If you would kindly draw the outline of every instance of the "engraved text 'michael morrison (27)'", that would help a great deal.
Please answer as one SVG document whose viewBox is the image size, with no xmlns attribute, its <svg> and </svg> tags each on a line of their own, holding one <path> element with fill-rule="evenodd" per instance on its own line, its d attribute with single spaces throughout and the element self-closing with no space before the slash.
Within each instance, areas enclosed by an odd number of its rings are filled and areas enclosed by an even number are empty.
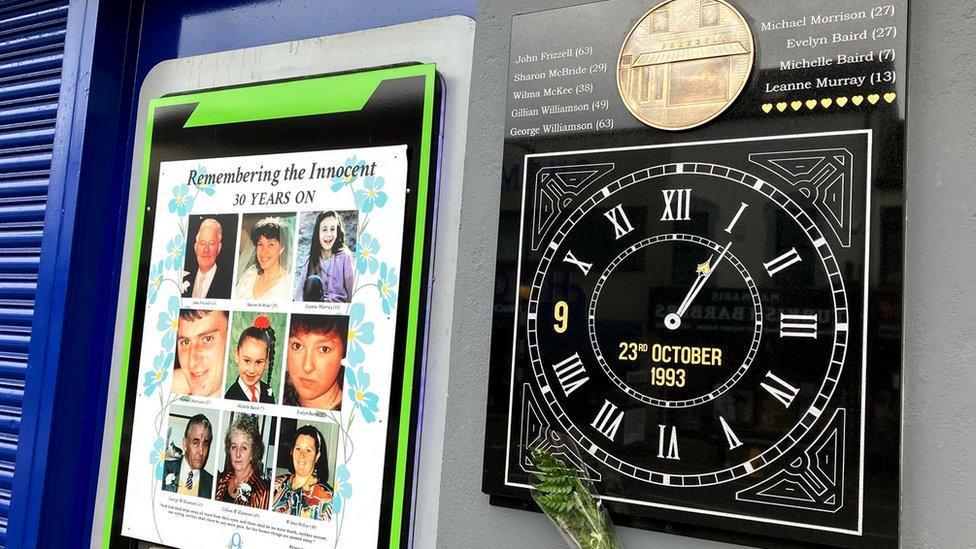
<svg viewBox="0 0 976 549">
<path fill-rule="evenodd" d="M 867 11 L 861 10 L 857 11 L 845 12 L 834 14 L 816 14 L 802 17 L 795 19 L 782 19 L 771 21 L 762 22 L 760 28 L 762 32 L 778 30 L 799 28 L 810 26 L 828 24 L 858 20 L 867 19 L 868 15 Z"/>
</svg>

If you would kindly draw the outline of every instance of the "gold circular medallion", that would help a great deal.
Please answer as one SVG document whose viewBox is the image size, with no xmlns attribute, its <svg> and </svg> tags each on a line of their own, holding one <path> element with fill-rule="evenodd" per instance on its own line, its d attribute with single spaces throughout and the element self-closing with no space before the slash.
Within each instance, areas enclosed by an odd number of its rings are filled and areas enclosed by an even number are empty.
<svg viewBox="0 0 976 549">
<path fill-rule="evenodd" d="M 754 57 L 754 43 L 750 28 L 740 13 L 723 0 L 667 0 L 647 12 L 630 31 L 621 48 L 617 66 L 617 83 L 620 96 L 630 112 L 645 124 L 664 130 L 684 130 L 704 124 L 726 110 L 743 90 L 752 68 Z"/>
</svg>

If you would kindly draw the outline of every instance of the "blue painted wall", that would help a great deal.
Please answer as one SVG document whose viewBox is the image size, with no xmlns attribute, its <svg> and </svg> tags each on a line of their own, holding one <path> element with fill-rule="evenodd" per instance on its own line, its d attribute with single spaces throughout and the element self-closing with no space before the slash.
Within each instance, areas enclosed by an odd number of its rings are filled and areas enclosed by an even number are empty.
<svg viewBox="0 0 976 549">
<path fill-rule="evenodd" d="M 30 353 L 25 408 L 31 414 L 18 453 L 7 547 L 88 547 L 92 529 L 105 408 L 116 399 L 107 396 L 112 350 L 122 246 L 126 236 L 124 224 L 139 87 L 148 71 L 162 60 L 341 33 L 450 15 L 476 16 L 477 0 L 133 0 L 72 0 L 68 56 L 78 65 L 66 68 L 62 99 L 68 120 L 62 126 L 53 163 L 62 167 L 52 178 L 51 194 L 65 197 L 56 211 L 49 211 L 45 223 L 45 247 L 41 268 L 53 293 L 37 303 L 35 328 L 39 351 Z"/>
</svg>

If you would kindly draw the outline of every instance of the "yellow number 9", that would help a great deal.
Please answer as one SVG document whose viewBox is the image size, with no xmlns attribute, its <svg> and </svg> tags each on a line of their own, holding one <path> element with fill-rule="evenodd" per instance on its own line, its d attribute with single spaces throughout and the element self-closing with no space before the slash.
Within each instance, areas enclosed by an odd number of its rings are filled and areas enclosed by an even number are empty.
<svg viewBox="0 0 976 549">
<path fill-rule="evenodd" d="M 555 304 L 554 311 L 554 317 L 557 321 L 557 323 L 553 325 L 555 332 L 560 334 L 565 333 L 568 327 L 568 304 L 564 301 L 560 301 Z"/>
</svg>

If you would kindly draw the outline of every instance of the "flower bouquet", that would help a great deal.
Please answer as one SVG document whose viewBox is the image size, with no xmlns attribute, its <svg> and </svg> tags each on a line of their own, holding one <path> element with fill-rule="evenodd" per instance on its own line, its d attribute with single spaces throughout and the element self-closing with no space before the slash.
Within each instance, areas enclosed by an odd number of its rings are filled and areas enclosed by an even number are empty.
<svg viewBox="0 0 976 549">
<path fill-rule="evenodd" d="M 620 549 L 621 545 L 616 535 L 608 513 L 599 500 L 592 484 L 589 480 L 582 478 L 577 468 L 566 464 L 565 460 L 548 449 L 533 446 L 531 453 L 536 469 L 533 485 L 532 498 L 550 519 L 570 547 L 582 549 Z"/>
</svg>

